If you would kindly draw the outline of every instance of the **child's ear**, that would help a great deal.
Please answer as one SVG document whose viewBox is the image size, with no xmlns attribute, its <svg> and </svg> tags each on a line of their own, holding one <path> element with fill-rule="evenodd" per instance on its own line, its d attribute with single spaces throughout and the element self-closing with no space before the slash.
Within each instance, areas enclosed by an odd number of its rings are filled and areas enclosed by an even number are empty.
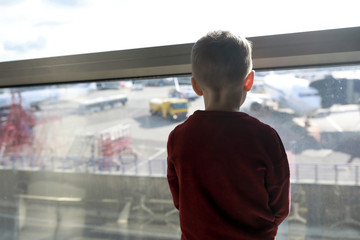
<svg viewBox="0 0 360 240">
<path fill-rule="evenodd" d="M 244 84 L 244 90 L 246 91 L 250 91 L 253 85 L 254 81 L 254 71 L 252 70 L 245 79 Z"/>
<path fill-rule="evenodd" d="M 191 78 L 192 87 L 194 91 L 198 96 L 202 96 L 203 94 L 203 92 L 199 85 L 197 83 L 194 77 Z"/>
</svg>

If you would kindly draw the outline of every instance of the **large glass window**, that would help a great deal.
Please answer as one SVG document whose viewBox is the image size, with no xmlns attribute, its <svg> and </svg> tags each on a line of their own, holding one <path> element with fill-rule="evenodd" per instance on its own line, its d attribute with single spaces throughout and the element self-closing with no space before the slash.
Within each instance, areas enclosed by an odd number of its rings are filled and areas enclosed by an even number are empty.
<svg viewBox="0 0 360 240">
<path fill-rule="evenodd" d="M 1 128 L 0 137 L 0 239 L 100 239 L 179 239 L 178 213 L 173 206 L 166 179 L 166 143 L 169 132 L 197 109 L 204 109 L 203 99 L 195 95 L 190 86 L 190 76 L 183 75 L 164 78 L 134 79 L 16 88 L 3 88 L 0 95 Z M 255 85 L 240 110 L 248 113 L 273 126 L 279 133 L 284 143 L 290 163 L 292 190 L 292 207 L 290 215 L 280 227 L 277 239 L 356 239 L 360 233 L 359 196 L 360 162 L 360 65 L 256 72 Z"/>
<path fill-rule="evenodd" d="M 202 0 L 194 1 L 187 0 L 177 1 L 155 0 L 156 1 L 137 0 L 127 1 L 109 0 L 105 2 L 93 0 L 62 1 L 58 0 L 2 0 L 0 4 L 0 62 L 7 61 L 97 52 L 195 42 L 200 37 L 209 31 L 219 29 L 226 29 L 231 30 L 247 37 L 350 27 L 360 26 L 357 8 L 358 4 L 357 0 L 331 1 L 317 1 L 307 0 L 292 2 L 283 0 L 267 1 L 246 1 L 228 0 L 221 4 L 217 1 Z"/>
</svg>

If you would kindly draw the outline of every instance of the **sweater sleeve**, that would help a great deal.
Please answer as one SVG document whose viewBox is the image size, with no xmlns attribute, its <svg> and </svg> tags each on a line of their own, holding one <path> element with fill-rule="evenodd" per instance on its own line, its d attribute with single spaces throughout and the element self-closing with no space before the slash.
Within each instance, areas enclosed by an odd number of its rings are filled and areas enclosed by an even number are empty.
<svg viewBox="0 0 360 240">
<path fill-rule="evenodd" d="M 176 173 L 174 162 L 172 160 L 172 141 L 174 133 L 172 132 L 171 132 L 168 139 L 167 148 L 168 155 L 167 158 L 167 178 L 169 186 L 172 196 L 174 204 L 174 205 L 178 210 L 179 208 L 179 184 L 178 177 Z"/>
<path fill-rule="evenodd" d="M 275 217 L 275 224 L 278 226 L 288 216 L 290 209 L 290 176 L 289 165 L 286 153 L 284 147 L 280 138 L 274 129 L 275 138 L 271 144 L 272 148 L 271 161 L 273 164 L 268 170 L 266 178 L 267 187 L 269 195 L 269 205 Z"/>
</svg>

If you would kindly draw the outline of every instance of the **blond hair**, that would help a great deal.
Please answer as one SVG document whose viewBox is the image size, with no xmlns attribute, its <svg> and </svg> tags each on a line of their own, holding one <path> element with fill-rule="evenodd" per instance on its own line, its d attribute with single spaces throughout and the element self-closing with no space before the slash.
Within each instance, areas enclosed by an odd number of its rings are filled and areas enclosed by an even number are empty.
<svg viewBox="0 0 360 240">
<path fill-rule="evenodd" d="M 192 49 L 191 55 L 192 73 L 197 82 L 200 86 L 207 87 L 214 90 L 218 90 L 236 83 L 243 81 L 252 68 L 252 47 L 250 42 L 244 38 L 235 35 L 228 31 L 215 31 L 209 33 L 197 41 Z"/>
</svg>

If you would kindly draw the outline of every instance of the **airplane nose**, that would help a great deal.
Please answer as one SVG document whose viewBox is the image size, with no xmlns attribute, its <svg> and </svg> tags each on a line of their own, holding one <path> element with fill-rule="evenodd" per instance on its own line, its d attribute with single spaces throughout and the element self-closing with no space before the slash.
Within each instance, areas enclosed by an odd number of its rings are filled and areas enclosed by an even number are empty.
<svg viewBox="0 0 360 240">
<path fill-rule="evenodd" d="M 314 110 L 315 111 L 320 108 L 321 108 L 321 97 L 319 96 L 315 96 L 311 99 L 309 99 L 309 104 Z"/>
<path fill-rule="evenodd" d="M 296 91 L 297 95 L 298 106 L 297 107 L 299 111 L 300 112 L 301 112 L 305 115 L 310 115 L 317 111 L 321 106 L 321 97 L 316 89 L 309 87 L 298 86 L 295 88 L 294 86 L 293 90 L 294 94 Z"/>
</svg>

